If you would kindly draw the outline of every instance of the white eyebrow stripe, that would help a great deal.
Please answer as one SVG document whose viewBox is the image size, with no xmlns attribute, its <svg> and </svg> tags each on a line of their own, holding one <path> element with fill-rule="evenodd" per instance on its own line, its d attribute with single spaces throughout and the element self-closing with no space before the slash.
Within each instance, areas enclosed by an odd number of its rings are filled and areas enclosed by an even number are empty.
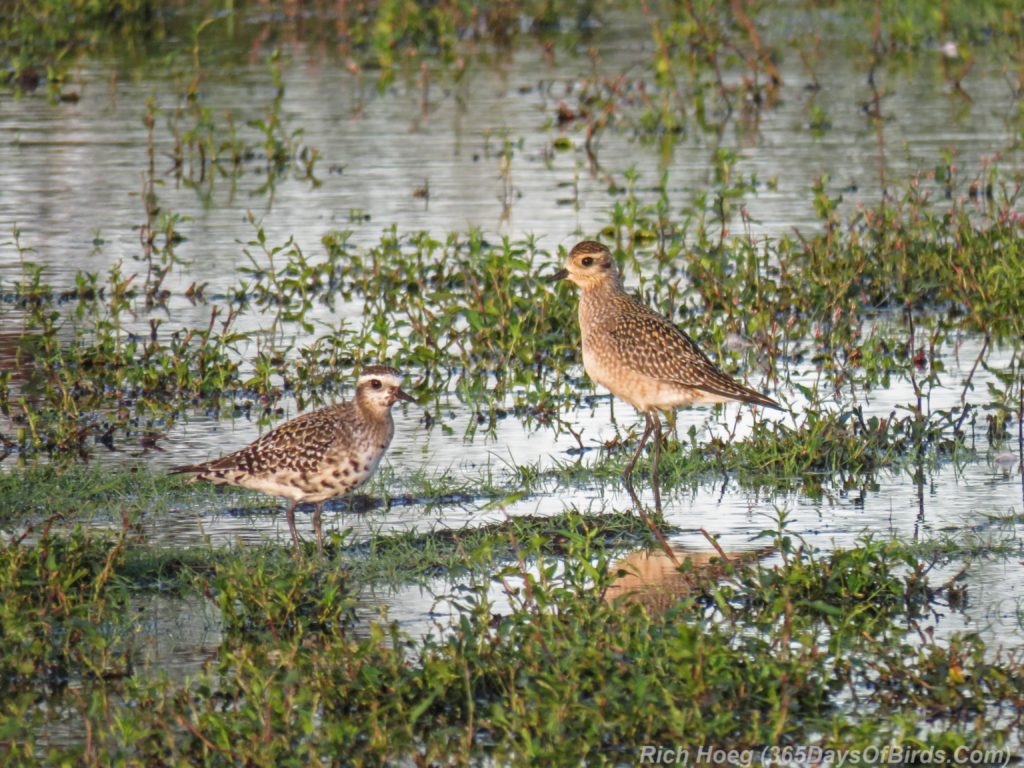
<svg viewBox="0 0 1024 768">
<path fill-rule="evenodd" d="M 382 374 L 365 374 L 359 377 L 357 385 L 376 379 L 389 386 L 401 386 L 401 378 L 392 374 Z"/>
</svg>

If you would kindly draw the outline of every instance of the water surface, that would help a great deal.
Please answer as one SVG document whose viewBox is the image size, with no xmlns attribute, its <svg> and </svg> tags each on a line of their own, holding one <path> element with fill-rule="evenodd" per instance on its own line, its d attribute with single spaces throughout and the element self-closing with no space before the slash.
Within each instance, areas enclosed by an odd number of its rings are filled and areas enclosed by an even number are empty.
<svg viewBox="0 0 1024 768">
<path fill-rule="evenodd" d="M 382 91 L 347 68 L 337 52 L 286 36 L 280 40 L 283 124 L 319 153 L 314 181 L 287 173 L 267 190 L 268 176 L 258 159 L 245 163 L 236 178 L 212 172 L 195 187 L 170 172 L 176 109 L 182 108 L 182 66 L 160 66 L 176 39 L 157 44 L 148 56 L 88 58 L 73 74 L 79 101 L 53 104 L 41 93 L 0 101 L 0 243 L 17 226 L 30 259 L 46 266 L 47 281 L 69 287 L 80 270 L 105 273 L 120 262 L 125 273 L 143 270 L 138 230 L 145 218 L 140 196 L 148 163 L 147 100 L 158 108 L 154 148 L 160 206 L 181 215 L 180 263 L 169 278 L 168 327 L 204 325 L 210 308 L 183 298 L 188 285 L 206 283 L 209 296 L 233 286 L 258 222 L 273 245 L 293 239 L 309 256 L 322 256 L 321 238 L 332 230 L 350 230 L 356 246 L 376 245 L 385 231 L 429 231 L 437 237 L 478 227 L 487 238 L 536 236 L 551 254 L 605 228 L 617 203 L 631 170 L 639 199 L 652 205 L 664 193 L 680 226 L 695 196 L 713 187 L 718 149 L 737 152 L 733 174 L 753 188 L 743 199 L 746 216 L 731 219 L 730 233 L 772 238 L 820 229 L 810 188 L 822 176 L 845 214 L 880 200 L 896 181 L 927 174 L 953 156 L 962 179 L 981 178 L 993 162 L 1020 171 L 1015 110 L 1000 61 L 980 50 L 965 84 L 969 102 L 944 79 L 940 47 L 923 51 L 885 78 L 884 121 L 873 121 L 864 111 L 870 95 L 865 62 L 852 45 L 822 45 L 815 53 L 813 72 L 797 55 L 787 55 L 780 64 L 784 85 L 771 108 L 740 110 L 717 131 L 701 130 L 691 118 L 673 144 L 627 127 L 603 131 L 597 139 L 599 169 L 585 151 L 582 125 L 556 121 L 560 104 L 578 107 L 580 94 L 597 81 L 648 73 L 654 50 L 647 17 L 611 12 L 587 29 L 586 45 L 549 56 L 529 39 L 477 63 L 457 82 L 434 70 L 428 84 L 406 71 Z M 717 535 L 726 550 L 749 551 L 765 543 L 757 536 L 785 510 L 789 531 L 817 548 L 852 547 L 864 533 L 913 539 L 975 535 L 1016 541 L 1016 533 L 994 517 L 1021 513 L 1021 478 L 1011 445 L 1001 456 L 987 451 L 979 433 L 977 456 L 963 464 L 946 463 L 916 482 L 908 471 L 884 472 L 863 487 L 815 495 L 751 492 L 728 479 L 666 493 L 666 517 L 674 546 L 705 548 L 701 527 Z M 450 433 L 427 428 L 416 406 L 396 408 L 396 436 L 382 477 L 368 488 L 376 496 L 399 495 L 405 477 L 447 473 L 467 481 L 506 473 L 509 466 L 592 460 L 607 439 L 639 431 L 630 408 L 604 398 L 564 417 L 575 422 L 591 450 L 579 458 L 573 437 L 504 419 L 492 433 L 467 438 L 469 409 L 451 393 L 439 392 Z M 325 526 L 352 529 L 355 540 L 393 531 L 469 527 L 515 515 L 558 514 L 570 504 L 594 512 L 628 507 L 628 498 L 617 483 L 565 488 L 556 484 L 504 507 L 484 498 L 437 506 L 426 500 L 351 512 L 343 501 L 328 505 Z M 281 505 L 226 491 L 220 503 L 178 508 L 146 522 L 148 539 L 162 546 L 200 546 L 288 539 Z M 277 94 L 268 62 L 270 43 L 243 48 L 246 36 L 220 33 L 205 58 L 200 98 L 222 126 L 227 113 L 252 141 L 246 121 L 265 118 Z M 942 618 L 943 629 L 968 627 L 990 632 L 999 643 L 1017 643 L 1023 579 L 1005 560 L 980 558 L 968 564 L 969 604 L 965 614 Z M 261 430 L 253 421 L 191 414 L 173 427 L 159 452 L 125 451 L 103 459 L 166 467 L 203 460 L 248 444 Z M 739 424 L 740 440 L 754 418 L 794 419 L 793 414 L 755 414 L 743 406 L 694 410 L 679 414 L 678 434 L 695 424 L 703 439 Z M 441 581 L 375 597 L 416 632 L 430 624 L 434 597 L 449 588 Z M 960 348 L 942 351 L 948 369 L 930 401 L 933 409 L 957 405 L 981 340 L 969 337 Z M 864 414 L 885 416 L 914 400 L 908 381 L 871 394 Z M 361 316 L 360 304 L 339 302 L 334 311 L 318 307 L 309 318 L 320 325 Z M 22 274 L 18 256 L 8 242 L 0 247 L 0 280 L 10 284 Z M 23 318 L 10 306 L 0 306 L 1 339 L 16 339 Z M 831 127 L 817 134 L 808 128 L 814 105 L 824 109 Z M 984 404 L 989 373 L 979 372 L 968 402 Z M 813 385 L 818 373 L 811 363 L 789 373 L 794 380 Z M 174 666 L 175 650 L 156 646 L 153 663 Z M 261 328 L 268 318 L 247 314 L 239 329 Z M 256 14 L 236 23 L 258 27 L 269 20 Z M 127 320 L 136 331 L 148 328 L 147 316 Z M 956 563 L 934 574 L 937 582 L 958 570 Z M 601 51 L 596 66 L 585 50 L 589 44 Z M 994 368 L 1013 352 L 993 353 Z M 800 398 L 786 393 L 799 414 Z"/>
</svg>

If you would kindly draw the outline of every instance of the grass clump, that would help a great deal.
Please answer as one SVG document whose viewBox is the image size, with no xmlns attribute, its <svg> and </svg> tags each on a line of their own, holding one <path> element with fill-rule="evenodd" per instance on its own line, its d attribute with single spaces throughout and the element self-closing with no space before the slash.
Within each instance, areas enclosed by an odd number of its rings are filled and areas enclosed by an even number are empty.
<svg viewBox="0 0 1024 768">
<path fill-rule="evenodd" d="M 76 56 L 95 44 L 94 34 L 101 29 L 115 38 L 122 34 L 147 35 L 147 23 L 153 24 L 158 3 L 152 0 L 19 0 L 12 0 L 0 8 L 0 81 L 7 81 L 18 91 L 32 91 L 45 81 L 53 96 L 58 95 Z"/>
<path fill-rule="evenodd" d="M 782 422 L 758 421 L 747 439 L 741 441 L 716 438 L 703 442 L 696 440 L 696 429 L 691 433 L 689 444 L 681 455 L 669 452 L 670 476 L 692 471 L 730 472 L 743 484 L 754 486 L 797 487 L 812 490 L 824 482 L 841 483 L 845 477 L 868 480 L 881 469 L 919 468 L 923 462 L 931 466 L 952 456 L 958 448 L 963 448 L 962 437 L 956 434 L 953 418 L 947 413 L 899 416 L 894 412 L 887 417 L 863 417 L 860 408 L 830 412 L 808 411 L 799 416 L 794 427 Z"/>
<path fill-rule="evenodd" d="M 854 549 L 819 554 L 800 546 L 784 533 L 776 537 L 777 563 L 734 562 L 662 611 L 608 595 L 619 573 L 600 529 L 570 515 L 543 533 L 505 532 L 514 555 L 509 559 L 478 547 L 467 552 L 474 576 L 447 599 L 452 612 L 441 633 L 415 641 L 381 619 L 359 620 L 348 610 L 345 578 L 334 564 L 269 558 L 263 573 L 251 574 L 256 562 L 245 557 L 218 570 L 207 584 L 229 630 L 206 671 L 184 684 L 142 677 L 88 679 L 77 694 L 63 699 L 82 738 L 47 744 L 41 729 L 54 710 L 34 710 L 34 726 L 19 732 L 21 754 L 43 761 L 71 760 L 86 765 L 171 763 L 252 765 L 463 761 L 492 760 L 500 764 L 562 763 L 617 764 L 634 760 L 640 744 L 669 743 L 692 747 L 712 742 L 743 748 L 796 742 L 847 749 L 888 744 L 997 747 L 1019 726 L 1022 658 L 990 652 L 977 635 L 918 635 L 948 599 L 950 586 L 928 584 L 929 562 L 899 543 L 866 538 Z M 10 709 L 0 733 L 13 733 Z"/>
<path fill-rule="evenodd" d="M 600 540 L 608 547 L 635 546 L 652 541 L 648 527 L 631 512 L 595 515 L 569 511 L 561 515 L 511 517 L 503 522 L 458 529 L 440 529 L 425 533 L 396 533 L 339 549 L 339 554 L 349 562 L 354 577 L 363 582 L 389 584 L 401 584 L 424 577 L 443 575 L 449 578 L 463 578 L 469 575 L 481 575 L 478 566 L 485 564 L 485 572 L 495 561 L 515 560 L 522 547 L 539 547 L 549 555 L 565 554 L 575 536 L 585 535 Z"/>
<path fill-rule="evenodd" d="M 709 437 L 693 425 L 680 440 L 667 439 L 661 455 L 660 474 L 664 487 L 693 487 L 728 476 L 745 488 L 818 493 L 825 487 L 846 487 L 852 484 L 870 484 L 881 470 L 917 474 L 971 453 L 955 413 L 940 410 L 932 413 L 864 417 L 861 406 L 827 411 L 809 410 L 793 415 L 792 420 L 756 420 L 749 434 L 740 439 L 718 429 Z M 610 450 L 591 463 L 562 462 L 553 469 L 521 474 L 524 486 L 533 489 L 555 478 L 562 484 L 616 483 L 633 447 L 629 438 L 609 445 Z M 646 456 L 639 460 L 638 476 L 648 477 L 651 464 Z"/>
<path fill-rule="evenodd" d="M 283 514 L 284 509 L 275 504 L 274 500 L 254 493 L 185 482 L 161 469 L 152 469 L 141 463 L 113 465 L 89 464 L 58 465 L 34 463 L 16 471 L 0 473 L 0 522 L 12 528 L 51 519 L 68 528 L 79 525 L 89 525 L 112 530 L 124 527 L 130 542 L 137 543 L 144 540 L 147 526 L 162 520 L 164 515 L 175 510 L 196 508 L 202 506 L 242 512 L 249 509 Z"/>
<path fill-rule="evenodd" d="M 0 543 L 0 636 L 4 648 L 0 656 L 0 697 L 7 715 L 28 704 L 37 703 L 49 694 L 64 690 L 71 682 L 87 679 L 101 680 L 131 674 L 130 645 L 130 622 L 126 616 L 129 592 L 117 574 L 124 561 L 124 536 L 106 537 L 77 528 L 67 536 L 55 533 L 49 520 L 39 531 L 30 529 L 17 538 Z"/>
<path fill-rule="evenodd" d="M 214 562 L 212 575 L 204 589 L 217 603 L 226 630 L 231 636 L 252 639 L 265 635 L 273 642 L 300 640 L 310 634 L 329 636 L 343 632 L 353 621 L 356 602 L 346 568 L 342 566 L 326 569 L 318 561 L 292 557 L 288 551 L 277 548 L 263 550 L 240 557 L 223 557 Z"/>
</svg>

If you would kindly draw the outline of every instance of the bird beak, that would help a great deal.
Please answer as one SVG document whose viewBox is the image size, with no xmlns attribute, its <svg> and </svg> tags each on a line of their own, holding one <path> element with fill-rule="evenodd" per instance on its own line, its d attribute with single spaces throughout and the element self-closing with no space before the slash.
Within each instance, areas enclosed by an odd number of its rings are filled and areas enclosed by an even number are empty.
<svg viewBox="0 0 1024 768">
<path fill-rule="evenodd" d="M 569 275 L 568 269 L 562 268 L 552 275 L 546 278 L 544 278 L 545 282 L 552 283 L 565 279 Z"/>
<path fill-rule="evenodd" d="M 396 399 L 403 400 L 414 403 L 418 402 L 410 395 L 401 389 L 399 388 L 394 391 L 394 395 Z"/>
</svg>

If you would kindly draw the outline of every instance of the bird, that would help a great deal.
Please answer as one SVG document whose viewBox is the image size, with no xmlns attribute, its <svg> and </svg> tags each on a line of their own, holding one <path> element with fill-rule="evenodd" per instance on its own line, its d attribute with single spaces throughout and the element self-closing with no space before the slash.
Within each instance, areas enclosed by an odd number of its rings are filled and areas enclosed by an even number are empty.
<svg viewBox="0 0 1024 768">
<path fill-rule="evenodd" d="M 395 367 L 372 365 L 361 369 L 353 399 L 301 415 L 277 426 L 246 447 L 217 459 L 197 464 L 175 467 L 170 472 L 192 475 L 191 481 L 199 480 L 242 487 L 292 500 L 286 514 L 294 547 L 299 548 L 300 540 L 295 523 L 295 508 L 302 503 L 315 503 L 312 519 L 318 554 L 323 552 L 321 518 L 323 501 L 349 492 L 363 484 L 371 477 L 392 440 L 395 428 L 390 408 L 399 400 L 416 402 L 414 398 L 401 389 L 402 375 Z"/>
<path fill-rule="evenodd" d="M 661 504 L 658 477 L 661 437 L 660 411 L 670 412 L 685 406 L 737 401 L 782 410 L 776 401 L 736 381 L 722 371 L 705 355 L 688 335 L 669 320 L 627 293 L 609 248 L 597 241 L 585 240 L 576 244 L 569 253 L 564 267 L 548 278 L 551 283 L 568 279 L 580 289 L 578 312 L 584 370 L 591 379 L 634 407 L 645 416 L 645 428 L 639 444 L 621 476 L 635 507 L 667 553 L 670 549 L 662 534 L 646 514 L 633 488 L 631 474 L 642 451 L 653 432 L 652 485 L 656 511 L 660 514 Z"/>
</svg>

